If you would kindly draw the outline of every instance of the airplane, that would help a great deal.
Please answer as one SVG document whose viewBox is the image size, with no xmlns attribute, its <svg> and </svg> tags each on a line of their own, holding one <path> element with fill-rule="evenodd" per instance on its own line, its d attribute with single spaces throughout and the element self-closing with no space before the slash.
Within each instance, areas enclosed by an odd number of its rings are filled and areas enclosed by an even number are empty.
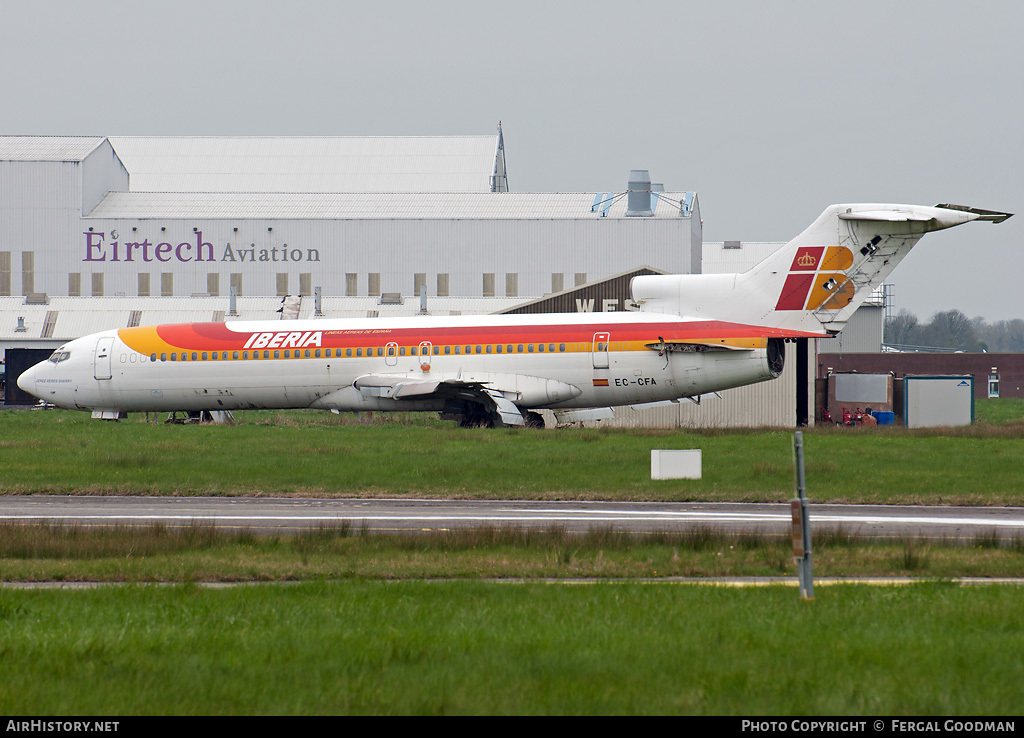
<svg viewBox="0 0 1024 738">
<path fill-rule="evenodd" d="M 169 324 L 108 330 L 71 341 L 18 377 L 18 386 L 48 404 L 91 411 L 96 418 L 118 418 L 131 411 L 227 411 L 246 408 L 311 408 L 335 411 L 433 411 L 464 426 L 544 426 L 539 410 L 548 408 L 564 419 L 595 417 L 615 406 L 653 406 L 776 378 L 783 372 L 785 341 L 834 335 L 924 234 L 973 221 L 1003 222 L 1013 214 L 955 205 L 833 204 L 800 235 L 748 271 L 738 274 L 637 276 L 630 285 L 636 311 L 610 313 L 461 316 Z"/>
</svg>

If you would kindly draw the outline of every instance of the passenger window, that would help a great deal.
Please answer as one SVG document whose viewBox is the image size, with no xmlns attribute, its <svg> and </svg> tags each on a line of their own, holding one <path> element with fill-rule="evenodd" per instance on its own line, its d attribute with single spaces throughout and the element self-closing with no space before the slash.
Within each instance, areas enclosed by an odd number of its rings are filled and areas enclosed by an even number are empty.
<svg viewBox="0 0 1024 738">
<path fill-rule="evenodd" d="M 461 346 L 455 346 L 455 353 L 456 355 L 460 355 L 461 353 Z"/>
<path fill-rule="evenodd" d="M 290 358 L 290 350 L 284 350 L 284 352 L 283 357 L 287 359 L 288 358 Z"/>
<path fill-rule="evenodd" d="M 281 354 L 280 350 L 274 350 L 273 355 L 273 359 L 277 359 L 281 358 L 280 354 Z"/>
<path fill-rule="evenodd" d="M 472 352 L 472 347 L 470 346 L 465 346 L 465 353 L 467 354 L 471 354 Z"/>
<path fill-rule="evenodd" d="M 548 349 L 549 353 L 551 353 L 555 352 L 555 344 L 549 344 Z"/>
<path fill-rule="evenodd" d="M 406 354 L 406 346 L 405 348 L 404 346 L 399 348 L 399 355 L 401 356 L 405 356 Z"/>
<path fill-rule="evenodd" d="M 444 350 L 445 355 L 450 355 L 451 353 L 451 346 L 446 346 L 445 345 Z"/>
<path fill-rule="evenodd" d="M 538 347 L 538 351 L 542 353 L 545 351 L 545 345 L 543 344 L 539 344 Z"/>
<path fill-rule="evenodd" d="M 198 354 L 197 352 L 193 352 L 191 355 L 191 360 L 193 361 L 197 361 L 198 359 Z"/>
<path fill-rule="evenodd" d="M 157 360 L 157 356 L 154 352 L 150 357 L 150 360 L 154 362 Z"/>
<path fill-rule="evenodd" d="M 496 353 L 501 354 L 503 350 L 503 346 L 499 344 L 499 345 L 496 346 Z"/>
<path fill-rule="evenodd" d="M 177 353 L 175 352 L 171 352 L 170 357 L 170 361 L 174 362 L 177 361 Z"/>
<path fill-rule="evenodd" d="M 475 353 L 478 354 L 482 353 L 482 347 L 481 345 L 477 345 L 475 349 Z"/>
<path fill-rule="evenodd" d="M 506 350 L 507 353 L 513 353 L 513 346 L 511 345 L 507 345 Z"/>
<path fill-rule="evenodd" d="M 203 361 L 207 361 L 208 359 L 208 352 L 202 352 L 202 357 L 201 357 Z"/>
<path fill-rule="evenodd" d="M 270 357 L 270 351 L 268 350 L 264 350 L 263 353 L 263 359 L 269 359 Z"/>
<path fill-rule="evenodd" d="M 486 348 L 486 353 L 491 355 L 493 347 L 492 345 L 487 345 Z"/>
<path fill-rule="evenodd" d="M 440 349 L 440 347 L 434 344 L 433 349 L 433 354 L 435 355 L 439 355 Z"/>
<path fill-rule="evenodd" d="M 410 355 L 415 356 L 418 354 L 418 347 L 411 347 L 410 351 Z"/>
<path fill-rule="evenodd" d="M 167 354 L 165 353 L 161 353 L 160 356 L 160 361 L 166 361 L 167 359 Z"/>
<path fill-rule="evenodd" d="M 243 351 L 242 354 L 242 358 L 243 360 L 247 360 L 249 358 L 248 353 L 248 351 Z"/>
<path fill-rule="evenodd" d="M 345 353 L 346 357 L 351 357 L 352 355 L 352 350 L 351 348 L 347 348 Z"/>
<path fill-rule="evenodd" d="M 562 343 L 560 344 L 559 345 L 559 350 L 560 352 L 564 352 L 566 349 L 566 344 Z"/>
<path fill-rule="evenodd" d="M 361 348 L 357 348 L 356 351 L 356 356 L 358 357 L 362 357 L 363 349 Z M 317 356 L 319 356 L 319 351 L 317 351 Z"/>
</svg>

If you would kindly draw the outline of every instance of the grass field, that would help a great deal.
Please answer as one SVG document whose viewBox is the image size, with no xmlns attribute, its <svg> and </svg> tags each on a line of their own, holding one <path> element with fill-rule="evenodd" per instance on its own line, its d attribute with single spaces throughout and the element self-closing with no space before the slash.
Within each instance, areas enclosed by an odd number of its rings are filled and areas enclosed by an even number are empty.
<svg viewBox="0 0 1024 738">
<path fill-rule="evenodd" d="M 651 431 L 600 429 L 532 431 L 520 429 L 461 429 L 423 417 L 395 417 L 378 424 L 355 424 L 350 418 L 303 411 L 240 413 L 238 426 L 156 426 L 134 419 L 119 423 L 94 422 L 84 412 L 0 412 L 0 489 L 4 493 L 118 494 L 416 496 L 551 499 L 692 500 L 776 501 L 790 498 L 793 486 L 792 431 L 784 430 Z M 981 422 L 970 428 L 912 432 L 899 428 L 817 428 L 804 431 L 809 497 L 818 502 L 853 502 L 1024 505 L 1024 478 L 1018 461 L 1024 454 L 1024 423 L 1012 417 L 989 423 L 979 402 Z M 693 481 L 651 481 L 650 450 L 654 448 L 700 448 L 703 452 L 703 479 Z"/>
<path fill-rule="evenodd" d="M 0 590 L 0 713 L 26 715 L 289 714 L 524 714 L 1013 715 L 1024 698 L 1023 586 L 960 587 L 943 581 L 903 586 L 818 585 L 814 602 L 799 601 L 795 588 L 777 585 L 744 589 L 665 582 L 665 577 L 796 576 L 788 539 L 729 536 L 701 526 L 674 536 L 635 538 L 607 529 L 581 536 L 489 529 L 439 536 L 366 536 L 342 527 L 283 537 L 222 533 L 207 527 L 91 530 L 42 526 L 0 526 L 0 581 L 129 582 L 122 586 L 67 590 Z M 140 422 L 100 423 L 70 412 L 0 412 L 0 493 L 291 494 L 698 500 L 786 500 L 794 490 L 791 430 L 677 432 L 600 430 L 534 431 L 457 429 L 422 416 L 364 425 L 322 413 L 240 413 L 238 426 L 164 426 Z M 808 491 L 813 501 L 1024 504 L 1022 407 L 979 405 L 975 427 L 931 432 L 822 428 L 805 431 Z M 1002 545 L 983 535 L 963 546 L 914 539 L 868 543 L 820 529 L 814 542 L 815 576 L 1017 576 L 1024 568 L 1024 541 Z M 703 480 L 653 483 L 648 476 L 651 448 L 702 448 Z M 199 581 L 264 582 L 226 589 L 196 586 Z M 605 580 L 571 585 L 537 582 L 544 577 Z"/>
<path fill-rule="evenodd" d="M 730 534 L 699 525 L 682 532 L 634 535 L 610 529 L 595 529 L 581 536 L 557 528 L 546 531 L 490 528 L 427 534 L 363 534 L 343 526 L 281 536 L 219 531 L 209 526 L 120 528 L 91 528 L 0 524 L 0 581 L 119 582 L 251 582 L 362 579 L 542 579 L 710 577 L 795 577 L 796 569 L 789 537 Z M 985 533 L 969 540 L 947 541 L 910 538 L 893 541 L 864 540 L 823 528 L 813 535 L 814 570 L 817 577 L 1018 577 L 1024 569 L 1024 537 L 1007 542 Z"/>
<path fill-rule="evenodd" d="M 568 585 L 462 582 L 353 582 L 222 588 L 136 586 L 76 591 L 0 591 L 0 713 L 37 715 L 230 714 L 490 714 L 992 715 L 1016 715 L 1024 699 L 1024 629 L 1021 624 L 1024 588 L 996 586 L 966 588 L 943 584 L 875 587 L 846 585 L 819 587 L 815 602 L 799 601 L 794 588 L 776 586 L 743 589 L 693 585 L 598 584 Z"/>
</svg>

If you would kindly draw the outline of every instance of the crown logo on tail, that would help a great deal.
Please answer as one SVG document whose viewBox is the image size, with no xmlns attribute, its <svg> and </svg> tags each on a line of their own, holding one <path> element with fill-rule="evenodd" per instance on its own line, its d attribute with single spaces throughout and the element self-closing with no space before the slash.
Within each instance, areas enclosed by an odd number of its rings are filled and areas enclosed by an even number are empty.
<svg viewBox="0 0 1024 738">
<path fill-rule="evenodd" d="M 816 257 L 809 253 L 805 253 L 797 259 L 797 265 L 801 267 L 813 267 L 816 265 L 817 261 Z"/>
</svg>

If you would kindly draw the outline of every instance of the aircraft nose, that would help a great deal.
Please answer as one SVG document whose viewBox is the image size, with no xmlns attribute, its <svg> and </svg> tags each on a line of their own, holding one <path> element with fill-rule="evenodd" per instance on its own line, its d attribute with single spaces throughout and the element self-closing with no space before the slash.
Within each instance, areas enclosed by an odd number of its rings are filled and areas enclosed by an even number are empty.
<svg viewBox="0 0 1024 738">
<path fill-rule="evenodd" d="M 34 396 L 38 396 L 36 392 L 36 381 L 37 367 L 33 366 L 24 371 L 18 378 L 17 384 L 20 389 Z"/>
</svg>

